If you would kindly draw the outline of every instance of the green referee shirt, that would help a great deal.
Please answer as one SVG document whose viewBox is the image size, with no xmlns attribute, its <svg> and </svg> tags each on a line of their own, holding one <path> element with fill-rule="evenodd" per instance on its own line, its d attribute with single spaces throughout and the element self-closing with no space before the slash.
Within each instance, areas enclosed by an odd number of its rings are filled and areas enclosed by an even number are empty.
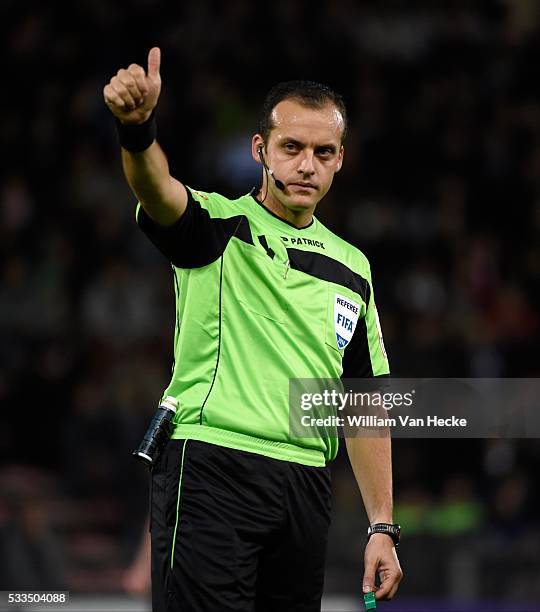
<svg viewBox="0 0 540 612">
<path fill-rule="evenodd" d="M 369 262 L 360 251 L 334 234 L 315 218 L 309 226 L 299 229 L 270 212 L 251 194 L 232 200 L 215 193 L 205 193 L 187 188 L 188 204 L 184 215 L 172 226 L 164 228 L 154 223 L 139 204 L 136 215 L 139 226 L 172 264 L 176 297 L 176 321 L 172 380 L 163 395 L 176 397 L 179 402 L 173 437 L 194 439 L 312 466 L 323 466 L 337 455 L 338 439 L 335 435 L 292 438 L 289 429 L 289 380 L 299 378 L 353 378 L 386 375 L 389 370 L 374 300 Z"/>
</svg>

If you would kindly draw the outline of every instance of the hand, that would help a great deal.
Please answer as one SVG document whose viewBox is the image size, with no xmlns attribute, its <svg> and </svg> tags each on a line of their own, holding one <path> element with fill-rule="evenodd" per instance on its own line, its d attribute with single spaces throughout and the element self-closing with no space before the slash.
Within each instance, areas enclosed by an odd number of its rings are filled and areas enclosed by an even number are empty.
<svg viewBox="0 0 540 612">
<path fill-rule="evenodd" d="M 147 73 L 139 64 L 132 64 L 126 69 L 120 69 L 117 73 L 103 89 L 103 93 L 105 102 L 115 117 L 125 124 L 142 124 L 149 118 L 157 103 L 161 91 L 160 61 L 161 53 L 159 47 L 153 47 L 148 53 L 148 68 Z"/>
<path fill-rule="evenodd" d="M 129 594 L 133 596 L 146 596 L 151 590 L 150 567 L 146 568 L 138 564 L 127 569 L 122 576 L 122 588 Z"/>
<path fill-rule="evenodd" d="M 375 533 L 370 537 L 365 550 L 364 561 L 365 570 L 363 580 L 363 593 L 375 591 L 375 596 L 377 600 L 391 600 L 397 592 L 399 584 L 403 577 L 403 573 L 401 569 L 394 545 L 391 539 L 387 534 Z M 381 581 L 380 587 L 375 587 L 375 576 L 377 572 Z"/>
<path fill-rule="evenodd" d="M 146 526 L 136 557 L 129 567 L 123 572 L 122 579 L 122 586 L 125 591 L 131 595 L 136 596 L 140 596 L 147 595 L 151 589 L 151 541 L 150 534 Z"/>
</svg>

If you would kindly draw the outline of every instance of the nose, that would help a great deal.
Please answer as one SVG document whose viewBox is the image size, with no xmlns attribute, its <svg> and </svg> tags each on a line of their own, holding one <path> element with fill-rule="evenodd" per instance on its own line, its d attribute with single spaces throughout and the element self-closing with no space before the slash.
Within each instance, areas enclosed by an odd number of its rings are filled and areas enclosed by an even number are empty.
<svg viewBox="0 0 540 612">
<path fill-rule="evenodd" d="M 302 151 L 301 156 L 300 163 L 298 167 L 298 172 L 304 175 L 313 175 L 315 170 L 313 162 L 314 160 L 314 155 L 312 151 L 306 148 Z"/>
</svg>

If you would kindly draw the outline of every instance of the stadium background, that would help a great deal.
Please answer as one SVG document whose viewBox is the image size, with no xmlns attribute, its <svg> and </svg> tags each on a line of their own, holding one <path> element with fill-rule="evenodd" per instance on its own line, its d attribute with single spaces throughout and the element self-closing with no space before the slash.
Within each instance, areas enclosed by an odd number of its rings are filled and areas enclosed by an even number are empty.
<svg viewBox="0 0 540 612">
<path fill-rule="evenodd" d="M 0 19 L 3 77 L 0 123 L 3 156 L 0 189 L 0 365 L 0 589 L 68 589 L 74 594 L 121 596 L 121 575 L 136 553 L 147 510 L 147 472 L 131 457 L 169 377 L 174 320 L 172 279 L 167 263 L 134 225 L 134 200 L 123 178 L 112 118 L 102 100 L 102 88 L 119 67 L 145 62 L 149 47 L 161 46 L 163 88 L 158 111 L 159 135 L 174 174 L 193 187 L 234 196 L 247 192 L 259 180 L 260 168 L 249 157 L 249 141 L 264 94 L 276 82 L 298 77 L 327 82 L 343 94 L 351 114 L 344 168 L 317 212 L 320 220 L 366 252 L 372 264 L 379 308 L 393 375 L 403 377 L 535 377 L 539 375 L 540 185 L 540 4 L 526 0 L 462 2 L 396 1 L 379 2 L 277 0 L 271 3 L 191 1 L 173 4 L 148 0 L 84 0 L 71 5 L 3 0 Z M 536 440 L 395 440 L 395 516 L 405 527 L 401 557 L 406 576 L 392 610 L 491 610 L 511 599 L 520 611 L 540 609 L 538 482 L 540 447 Z M 327 596 L 360 598 L 366 516 L 344 453 L 334 464 L 335 510 L 328 561 Z"/>
</svg>

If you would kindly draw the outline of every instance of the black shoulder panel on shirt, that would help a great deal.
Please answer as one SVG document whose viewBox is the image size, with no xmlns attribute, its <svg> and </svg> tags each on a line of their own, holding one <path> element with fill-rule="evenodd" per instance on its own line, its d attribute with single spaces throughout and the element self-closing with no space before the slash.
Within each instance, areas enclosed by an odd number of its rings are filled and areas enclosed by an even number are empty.
<svg viewBox="0 0 540 612">
<path fill-rule="evenodd" d="M 385 388 L 388 383 L 389 374 L 383 374 L 375 377 L 374 375 L 370 353 L 366 322 L 366 318 L 364 317 L 358 322 L 352 338 L 350 342 L 345 349 L 342 361 L 342 379 L 351 378 L 374 378 L 374 383 L 373 390 L 380 390 Z"/>
<path fill-rule="evenodd" d="M 373 371 L 369 348 L 366 321 L 365 317 L 358 320 L 352 339 L 344 351 L 342 362 L 342 378 L 369 378 L 373 377 Z"/>
<path fill-rule="evenodd" d="M 367 306 L 369 303 L 371 290 L 368 281 L 337 260 L 331 258 L 325 255 L 314 252 L 287 248 L 291 268 L 296 269 L 317 278 L 344 286 L 362 296 Z"/>
<path fill-rule="evenodd" d="M 161 227 L 153 221 L 141 206 L 138 215 L 138 224 L 148 237 L 175 267 L 186 268 L 196 268 L 205 266 L 217 260 L 223 253 L 229 241 L 233 236 L 249 244 L 254 244 L 248 220 L 245 215 L 238 215 L 227 218 L 211 218 L 207 210 L 202 207 L 192 196 L 188 189 L 188 204 L 185 212 L 174 224 L 168 227 Z"/>
</svg>

